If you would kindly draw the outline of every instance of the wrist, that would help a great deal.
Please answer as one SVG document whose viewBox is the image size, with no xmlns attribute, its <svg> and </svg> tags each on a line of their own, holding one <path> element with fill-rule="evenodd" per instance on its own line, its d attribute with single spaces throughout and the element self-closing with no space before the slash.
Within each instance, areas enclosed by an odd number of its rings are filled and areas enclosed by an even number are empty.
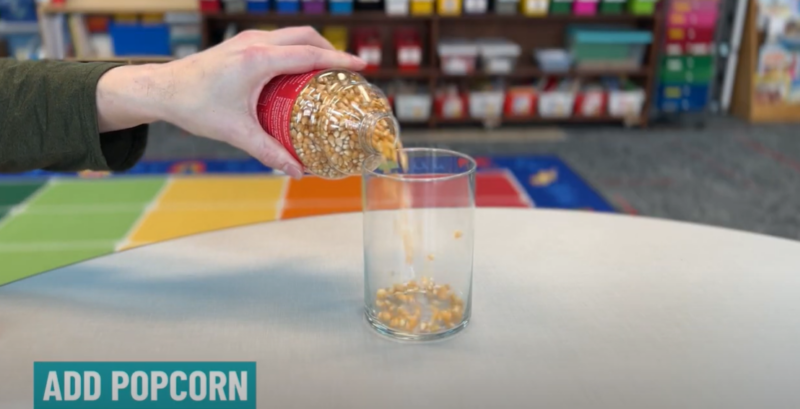
<svg viewBox="0 0 800 409">
<path fill-rule="evenodd" d="M 97 99 L 98 123 L 101 133 L 129 128 L 144 124 L 165 120 L 164 115 L 170 105 L 171 91 L 171 82 L 169 70 L 165 69 L 158 64 L 149 64 L 145 65 L 130 65 L 117 67 L 110 70 L 103 75 L 98 83 L 96 95 Z"/>
</svg>

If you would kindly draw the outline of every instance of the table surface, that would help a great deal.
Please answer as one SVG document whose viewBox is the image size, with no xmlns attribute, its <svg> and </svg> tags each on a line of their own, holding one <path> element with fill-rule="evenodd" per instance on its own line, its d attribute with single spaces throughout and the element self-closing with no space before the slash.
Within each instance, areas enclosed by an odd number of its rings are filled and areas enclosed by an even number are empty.
<svg viewBox="0 0 800 409">
<path fill-rule="evenodd" d="M 490 408 L 704 408 L 799 408 L 800 399 L 800 243 L 730 230 L 627 216 L 540 210 L 480 209 L 476 211 L 476 241 L 473 320 L 464 332 L 446 341 L 420 344 L 398 343 L 378 336 L 363 319 L 362 215 L 351 214 L 282 221 L 203 234 L 107 256 L 0 287 L 0 408 L 31 408 L 33 360 L 85 360 L 238 360 L 257 361 L 259 408 L 413 408 L 417 407 Z"/>
</svg>

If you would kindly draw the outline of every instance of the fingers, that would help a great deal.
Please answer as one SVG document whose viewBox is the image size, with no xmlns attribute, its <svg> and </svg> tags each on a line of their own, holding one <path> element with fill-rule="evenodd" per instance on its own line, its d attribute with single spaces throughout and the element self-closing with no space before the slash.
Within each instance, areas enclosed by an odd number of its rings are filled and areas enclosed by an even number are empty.
<svg viewBox="0 0 800 409">
<path fill-rule="evenodd" d="M 345 69 L 357 71 L 362 69 L 367 65 L 364 61 L 352 55 L 343 52 L 327 50 L 311 46 L 285 46 L 283 47 L 270 47 L 263 55 L 265 67 L 274 75 L 306 73 L 313 70 L 335 68 Z"/>
<path fill-rule="evenodd" d="M 300 179 L 303 175 L 302 167 L 297 161 L 276 139 L 264 132 L 259 130 L 254 130 L 251 134 L 239 141 L 239 147 L 256 159 L 263 163 L 264 165 L 283 172 L 295 179 Z"/>
<path fill-rule="evenodd" d="M 290 27 L 268 32 L 269 37 L 268 44 L 280 46 L 308 45 L 329 50 L 335 50 L 334 46 L 314 29 L 310 27 Z"/>
</svg>

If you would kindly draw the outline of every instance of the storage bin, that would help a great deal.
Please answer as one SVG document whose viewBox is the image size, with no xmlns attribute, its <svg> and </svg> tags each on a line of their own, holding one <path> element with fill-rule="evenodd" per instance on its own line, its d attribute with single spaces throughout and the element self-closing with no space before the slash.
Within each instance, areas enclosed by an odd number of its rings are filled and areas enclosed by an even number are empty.
<svg viewBox="0 0 800 409">
<path fill-rule="evenodd" d="M 432 97 L 428 94 L 407 94 L 399 93 L 394 97 L 395 114 L 398 120 L 406 122 L 421 122 L 426 121 L 430 118 L 432 107 Z"/>
<path fill-rule="evenodd" d="M 19 22 L 32 22 L 37 21 L 37 6 L 35 0 L 0 0 L 0 17 L 2 20 Z"/>
<path fill-rule="evenodd" d="M 457 39 L 443 39 L 438 46 L 438 52 L 441 63 L 442 72 L 448 75 L 468 75 L 475 71 L 478 54 L 478 46 L 470 41 Z"/>
<path fill-rule="evenodd" d="M 408 15 L 410 7 L 410 0 L 385 0 L 385 11 L 387 15 Z"/>
<path fill-rule="evenodd" d="M 492 90 L 488 91 L 471 91 L 469 97 L 469 112 L 471 118 L 480 119 L 494 119 L 502 117 L 505 93 L 501 90 Z"/>
<path fill-rule="evenodd" d="M 519 0 L 496 0 L 494 3 L 494 13 L 502 15 L 513 15 L 518 14 L 520 7 Z"/>
<path fill-rule="evenodd" d="M 321 14 L 325 13 L 325 0 L 302 0 L 302 9 L 305 14 Z"/>
<path fill-rule="evenodd" d="M 523 15 L 530 16 L 543 16 L 547 15 L 549 6 L 549 0 L 521 0 L 521 11 Z"/>
<path fill-rule="evenodd" d="M 645 92 L 641 87 L 628 81 L 621 82 L 617 79 L 605 79 L 605 86 L 608 91 L 608 109 L 609 115 L 613 117 L 624 118 L 637 117 L 641 115 L 645 99 Z"/>
<path fill-rule="evenodd" d="M 413 28 L 402 28 L 396 30 L 394 34 L 394 38 L 396 53 L 397 64 L 400 69 L 406 71 L 418 71 L 422 63 L 422 43 L 419 32 Z"/>
<path fill-rule="evenodd" d="M 577 88 L 574 82 L 567 80 L 546 79 L 541 82 L 539 93 L 539 115 L 544 118 L 568 118 L 572 115 Z"/>
<path fill-rule="evenodd" d="M 656 6 L 658 0 L 630 0 L 628 4 L 628 10 L 630 14 L 637 15 L 654 15 Z"/>
<path fill-rule="evenodd" d="M 410 8 L 411 10 L 411 14 L 417 16 L 426 16 L 434 14 L 434 0 L 411 0 Z"/>
<path fill-rule="evenodd" d="M 136 24 L 123 24 L 111 23 L 109 26 L 109 33 L 112 39 L 114 54 L 118 56 L 171 56 L 170 32 L 169 25 L 165 24 L 150 24 L 146 25 Z"/>
<path fill-rule="evenodd" d="M 504 107 L 504 115 L 507 117 L 516 118 L 531 117 L 535 116 L 537 104 L 537 98 L 538 94 L 536 88 L 532 86 L 518 86 L 509 88 L 506 93 Z"/>
<path fill-rule="evenodd" d="M 572 59 L 569 53 L 563 49 L 543 49 L 541 50 L 535 50 L 534 57 L 540 69 L 546 73 L 561 73 L 569 71 L 572 63 Z"/>
<path fill-rule="evenodd" d="M 461 15 L 462 7 L 462 0 L 436 0 L 437 8 L 437 14 L 443 16 L 456 16 Z"/>
<path fill-rule="evenodd" d="M 717 9 L 707 9 L 705 10 L 699 10 L 686 13 L 670 13 L 667 24 L 670 27 L 683 27 L 706 28 L 712 28 L 716 26 L 716 22 L 719 14 Z"/>
<path fill-rule="evenodd" d="M 698 11 L 719 10 L 720 2 L 716 0 L 672 0 L 669 5 L 668 13 L 688 13 L 694 11 Z"/>
<path fill-rule="evenodd" d="M 576 0 L 573 5 L 573 14 L 580 16 L 587 16 L 596 15 L 598 10 L 598 1 Z"/>
<path fill-rule="evenodd" d="M 333 45 L 336 50 L 342 51 L 346 51 L 348 48 L 348 30 L 346 27 L 334 26 L 323 27 L 322 33 L 323 37 L 329 41 Z"/>
<path fill-rule="evenodd" d="M 354 9 L 354 4 L 353 0 L 330 0 L 328 5 L 330 14 L 335 15 L 348 15 L 353 13 Z"/>
<path fill-rule="evenodd" d="M 706 107 L 708 98 L 709 86 L 705 85 L 664 84 L 660 84 L 658 88 L 656 99 L 658 108 L 662 111 L 667 112 L 696 112 L 703 111 Z"/>
<path fill-rule="evenodd" d="M 435 103 L 436 115 L 440 118 L 447 120 L 448 119 L 461 119 L 467 117 L 468 107 L 468 95 L 460 92 L 456 87 L 446 87 L 446 88 L 437 92 Z"/>
<path fill-rule="evenodd" d="M 247 11 L 250 13 L 264 13 L 269 11 L 269 0 L 248 0 L 247 5 Z"/>
<path fill-rule="evenodd" d="M 366 28 L 362 28 L 354 31 L 354 47 L 357 55 L 368 64 L 364 69 L 370 71 L 376 70 L 380 67 L 382 60 L 382 46 L 380 34 L 376 29 Z"/>
<path fill-rule="evenodd" d="M 489 0 L 463 0 L 463 10 L 465 14 L 484 14 L 488 12 L 489 4 Z"/>
<path fill-rule="evenodd" d="M 594 84 L 582 86 L 576 95 L 575 104 L 575 115 L 581 117 L 598 117 L 603 115 L 606 113 L 607 103 L 607 95 L 606 91 L 602 86 Z"/>
<path fill-rule="evenodd" d="M 223 0 L 223 8 L 226 13 L 242 13 L 246 12 L 247 8 L 247 4 L 246 0 Z"/>
<path fill-rule="evenodd" d="M 275 8 L 278 14 L 294 14 L 300 12 L 300 1 L 296 0 L 275 0 Z"/>
<path fill-rule="evenodd" d="M 380 11 L 384 10 L 385 6 L 383 0 L 355 0 L 354 9 L 358 11 Z"/>
<path fill-rule="evenodd" d="M 550 4 L 550 14 L 557 15 L 568 15 L 572 13 L 573 5 L 573 0 L 552 0 Z"/>
<path fill-rule="evenodd" d="M 642 66 L 646 46 L 652 42 L 652 33 L 648 31 L 642 31 L 622 29 L 605 29 L 593 28 L 589 29 L 572 27 L 568 33 L 571 52 L 577 69 L 636 69 Z"/>
<path fill-rule="evenodd" d="M 200 0 L 200 9 L 201 13 L 216 13 L 221 11 L 222 9 L 220 0 Z"/>
<path fill-rule="evenodd" d="M 667 83 L 707 84 L 711 81 L 713 74 L 713 60 L 711 56 L 671 56 L 662 58 L 661 81 Z"/>
<path fill-rule="evenodd" d="M 605 15 L 617 15 L 625 13 L 626 0 L 603 0 L 600 4 L 599 9 L 599 13 Z"/>
<path fill-rule="evenodd" d="M 521 52 L 521 47 L 517 44 L 505 39 L 498 38 L 496 39 L 489 38 L 479 40 L 477 43 L 483 71 L 489 74 L 510 74 L 514 69 Z"/>
</svg>

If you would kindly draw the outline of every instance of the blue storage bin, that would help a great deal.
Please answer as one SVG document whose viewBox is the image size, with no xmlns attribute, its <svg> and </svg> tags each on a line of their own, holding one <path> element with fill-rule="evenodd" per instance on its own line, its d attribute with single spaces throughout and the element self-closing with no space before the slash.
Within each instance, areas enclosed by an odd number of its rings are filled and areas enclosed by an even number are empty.
<svg viewBox="0 0 800 409">
<path fill-rule="evenodd" d="M 657 91 L 656 101 L 659 109 L 665 112 L 689 112 L 704 111 L 708 102 L 709 85 L 667 84 L 660 84 Z"/>
<path fill-rule="evenodd" d="M 120 56 L 171 56 L 170 26 L 166 24 L 124 24 L 112 23 L 109 27 L 109 33 L 111 37 L 115 55 Z"/>
<path fill-rule="evenodd" d="M 277 0 L 275 4 L 275 8 L 278 13 L 289 14 L 300 13 L 300 1 L 284 0 Z"/>
<path fill-rule="evenodd" d="M 339 15 L 346 14 L 352 14 L 354 9 L 354 2 L 350 0 L 329 0 L 329 10 L 331 14 L 335 14 Z"/>
<path fill-rule="evenodd" d="M 652 43 L 653 39 L 652 33 L 648 31 L 604 27 L 585 27 L 576 26 L 568 28 L 568 37 L 570 45 L 570 51 L 574 59 L 577 69 L 590 69 L 623 68 L 636 69 L 642 67 L 647 46 Z"/>
<path fill-rule="evenodd" d="M 35 0 L 0 0 L 0 18 L 7 21 L 38 21 L 37 12 Z"/>
<path fill-rule="evenodd" d="M 247 5 L 247 11 L 253 13 L 264 13 L 269 11 L 269 0 L 248 0 Z"/>
</svg>

